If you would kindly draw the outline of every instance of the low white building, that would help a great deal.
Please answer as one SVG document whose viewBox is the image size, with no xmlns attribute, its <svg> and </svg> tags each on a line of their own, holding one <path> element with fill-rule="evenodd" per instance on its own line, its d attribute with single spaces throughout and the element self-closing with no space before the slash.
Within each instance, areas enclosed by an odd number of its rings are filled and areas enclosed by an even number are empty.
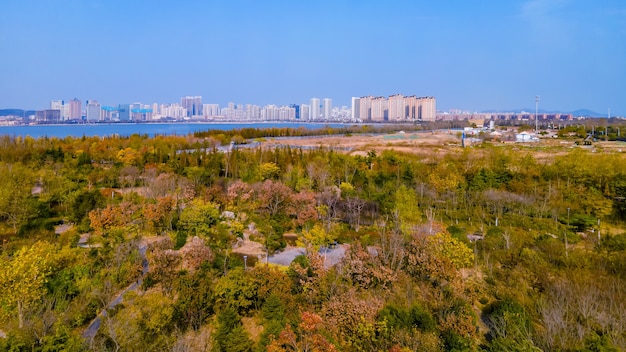
<svg viewBox="0 0 626 352">
<path fill-rule="evenodd" d="M 516 134 L 516 142 L 534 142 L 539 141 L 539 138 L 538 138 L 532 134 L 531 134 L 527 132 L 523 132 Z"/>
</svg>

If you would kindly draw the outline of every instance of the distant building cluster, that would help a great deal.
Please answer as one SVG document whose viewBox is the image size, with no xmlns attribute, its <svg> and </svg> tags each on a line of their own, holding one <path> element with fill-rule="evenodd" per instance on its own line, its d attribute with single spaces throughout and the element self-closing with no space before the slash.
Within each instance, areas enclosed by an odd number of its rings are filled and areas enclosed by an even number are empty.
<svg viewBox="0 0 626 352">
<path fill-rule="evenodd" d="M 96 100 L 87 100 L 83 106 L 82 101 L 75 99 L 67 102 L 62 100 L 51 100 L 49 109 L 37 111 L 30 119 L 38 123 L 60 123 L 73 121 L 98 122 L 117 121 L 121 122 L 178 121 L 194 120 L 221 121 L 305 121 L 309 122 L 342 121 L 353 121 L 351 111 L 347 106 L 333 107 L 331 98 L 320 99 L 316 98 L 310 99 L 309 104 L 293 104 L 281 106 L 271 104 L 264 106 L 249 104 L 236 104 L 232 102 L 225 107 L 221 107 L 217 104 L 204 104 L 201 96 L 186 96 L 181 98 L 180 103 L 147 105 L 142 103 L 122 104 L 115 106 L 108 106 L 102 105 Z"/>
<path fill-rule="evenodd" d="M 457 121 L 468 120 L 509 121 L 535 121 L 535 113 L 527 112 L 514 113 L 514 112 L 497 113 L 493 112 L 489 113 L 474 113 L 455 110 L 450 110 L 449 112 L 439 113 L 437 115 L 437 120 Z M 574 119 L 574 115 L 567 113 L 538 113 L 536 118 L 540 121 L 570 121 Z"/>
<path fill-rule="evenodd" d="M 436 119 L 436 99 L 432 97 L 403 96 L 402 94 L 395 94 L 386 98 L 382 96 L 376 97 L 372 96 L 356 97 L 352 97 L 352 116 L 361 121 L 366 122 L 382 122 L 435 121 Z"/>
</svg>

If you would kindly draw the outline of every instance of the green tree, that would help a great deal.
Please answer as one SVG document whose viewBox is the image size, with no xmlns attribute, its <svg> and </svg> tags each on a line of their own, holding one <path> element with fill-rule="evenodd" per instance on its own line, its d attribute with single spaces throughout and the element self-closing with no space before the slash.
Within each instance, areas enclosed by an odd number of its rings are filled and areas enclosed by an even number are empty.
<svg viewBox="0 0 626 352">
<path fill-rule="evenodd" d="M 214 337 L 218 351 L 227 352 L 243 352 L 252 351 L 253 347 L 253 343 L 250 339 L 248 334 L 244 328 L 241 319 L 236 310 L 232 307 L 226 307 L 217 314 L 217 328 Z"/>
<path fill-rule="evenodd" d="M 246 272 L 243 267 L 237 267 L 227 272 L 229 273 L 219 279 L 215 286 L 215 295 L 217 303 L 222 307 L 227 306 L 235 308 L 239 312 L 246 312 L 253 308 L 257 294 L 257 286 L 254 280 Z"/>
<path fill-rule="evenodd" d="M 94 190 L 90 191 L 85 191 L 76 194 L 76 196 L 71 203 L 69 216 L 69 220 L 77 224 L 81 224 L 81 222 L 86 222 L 81 226 L 81 230 L 87 231 L 89 226 L 89 221 L 88 216 L 89 212 L 95 209 L 102 208 L 106 205 L 106 200 L 99 190 Z"/>
<path fill-rule="evenodd" d="M 259 351 L 265 351 L 267 345 L 272 339 L 276 339 L 280 336 L 280 332 L 282 331 L 286 324 L 285 310 L 286 308 L 281 298 L 278 294 L 271 294 L 265 302 L 262 309 L 261 313 L 263 320 L 264 329 L 259 342 Z"/>
<path fill-rule="evenodd" d="M 198 236 L 202 238 L 212 238 L 215 233 L 213 228 L 219 219 L 219 215 L 218 205 L 210 202 L 206 202 L 200 199 L 195 199 L 183 209 L 178 222 L 178 227 L 182 230 L 187 232 L 189 236 Z"/>
</svg>

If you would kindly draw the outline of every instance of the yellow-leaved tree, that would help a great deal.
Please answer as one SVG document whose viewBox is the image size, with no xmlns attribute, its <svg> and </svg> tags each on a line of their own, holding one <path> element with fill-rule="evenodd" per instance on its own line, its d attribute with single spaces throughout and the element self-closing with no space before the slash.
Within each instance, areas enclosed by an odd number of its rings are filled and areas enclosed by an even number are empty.
<svg viewBox="0 0 626 352">
<path fill-rule="evenodd" d="M 55 259 L 56 247 L 52 244 L 45 242 L 38 242 L 30 246 L 25 246 L 18 250 L 11 259 L 0 261 L 0 313 L 5 319 L 17 312 L 20 330 L 24 325 L 24 318 L 25 314 L 35 303 L 39 301 L 45 292 L 44 286 L 49 276 L 52 272 Z"/>
<path fill-rule="evenodd" d="M 410 234 L 420 221 L 422 216 L 422 211 L 419 209 L 417 196 L 414 190 L 408 188 L 404 185 L 400 185 L 395 194 L 395 202 L 396 208 L 395 208 L 398 224 L 403 233 Z"/>
<path fill-rule="evenodd" d="M 474 261 L 474 251 L 462 242 L 454 238 L 450 234 L 444 233 L 438 233 L 434 235 L 427 237 L 427 247 L 435 256 L 446 258 L 458 268 L 468 267 L 472 265 Z"/>
<path fill-rule="evenodd" d="M 312 245 L 315 250 L 319 250 L 323 246 L 327 246 L 334 242 L 335 238 L 336 225 L 333 226 L 329 232 L 324 226 L 317 222 L 310 230 L 304 230 L 301 237 L 298 241 L 298 245 L 304 247 L 307 245 Z"/>
</svg>

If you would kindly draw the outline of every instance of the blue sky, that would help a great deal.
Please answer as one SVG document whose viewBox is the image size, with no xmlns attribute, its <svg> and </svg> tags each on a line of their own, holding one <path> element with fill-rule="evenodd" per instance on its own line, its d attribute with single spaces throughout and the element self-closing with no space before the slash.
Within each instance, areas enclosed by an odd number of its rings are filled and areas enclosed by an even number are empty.
<svg viewBox="0 0 626 352">
<path fill-rule="evenodd" d="M 534 96 L 539 94 L 541 109 L 569 111 L 584 107 L 599 112 L 626 115 L 626 0 L 572 0 L 486 1 L 452 0 L 445 1 L 249 0 L 220 1 L 108 0 L 1 0 L 0 5 L 0 108 L 46 108 L 51 99 L 96 99 L 106 105 L 130 102 L 163 103 L 179 102 L 182 95 L 202 95 L 205 103 L 228 103 L 276 104 L 305 103 L 312 97 L 332 97 L 334 105 L 349 105 L 351 96 L 401 94 L 437 97 L 438 110 L 459 109 L 470 110 L 534 108 Z"/>
</svg>

